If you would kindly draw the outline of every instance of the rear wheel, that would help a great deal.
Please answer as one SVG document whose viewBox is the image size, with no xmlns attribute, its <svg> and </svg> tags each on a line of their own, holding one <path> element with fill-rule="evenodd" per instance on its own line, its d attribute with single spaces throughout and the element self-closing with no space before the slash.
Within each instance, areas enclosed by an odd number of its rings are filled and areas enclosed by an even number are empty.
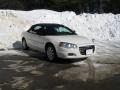
<svg viewBox="0 0 120 90">
<path fill-rule="evenodd" d="M 55 61 L 55 60 L 57 57 L 56 51 L 53 45 L 48 45 L 46 48 L 46 55 L 48 60 L 51 61 Z"/>
<path fill-rule="evenodd" d="M 25 39 L 22 39 L 22 46 L 24 50 L 28 50 L 29 49 L 27 45 L 27 43 Z"/>
</svg>

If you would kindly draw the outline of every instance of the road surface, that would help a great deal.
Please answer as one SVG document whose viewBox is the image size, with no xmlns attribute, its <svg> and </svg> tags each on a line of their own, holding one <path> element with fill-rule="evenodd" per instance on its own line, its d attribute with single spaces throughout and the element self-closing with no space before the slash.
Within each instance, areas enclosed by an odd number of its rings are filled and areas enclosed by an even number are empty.
<svg viewBox="0 0 120 90">
<path fill-rule="evenodd" d="M 29 50 L 30 51 L 16 50 L 2 50 L 1 48 L 0 55 L 0 90 L 120 90 L 120 43 L 118 42 L 113 41 L 111 42 L 100 42 L 96 42 L 96 46 L 97 50 L 95 55 L 90 57 L 86 59 L 68 60 L 59 60 L 55 62 L 48 62 L 44 57 L 44 55 L 38 52 L 33 51 Z"/>
</svg>

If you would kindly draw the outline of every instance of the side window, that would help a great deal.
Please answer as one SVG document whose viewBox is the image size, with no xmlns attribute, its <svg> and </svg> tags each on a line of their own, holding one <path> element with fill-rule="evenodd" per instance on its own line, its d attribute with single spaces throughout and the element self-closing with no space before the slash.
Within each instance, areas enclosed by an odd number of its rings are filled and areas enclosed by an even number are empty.
<svg viewBox="0 0 120 90">
<path fill-rule="evenodd" d="M 34 32 L 38 35 L 45 35 L 45 30 L 44 26 L 37 26 L 35 27 L 34 28 Z"/>
<path fill-rule="evenodd" d="M 41 26 L 36 26 L 35 28 L 34 26 L 34 31 L 37 31 L 43 27 Z"/>
<path fill-rule="evenodd" d="M 36 26 L 35 26 L 30 29 L 29 32 L 33 34 L 38 34 L 38 33 L 42 28 L 42 26 L 38 26 L 40 25 Z"/>
<path fill-rule="evenodd" d="M 55 32 L 54 27 L 50 26 L 46 27 L 46 35 L 56 35 L 56 30 Z"/>
<path fill-rule="evenodd" d="M 38 33 L 42 28 L 42 26 L 35 26 L 32 30 L 32 31 L 34 34 L 38 34 Z"/>
<path fill-rule="evenodd" d="M 30 33 L 40 35 L 45 35 L 45 28 L 46 30 L 45 26 L 44 26 L 36 25 L 38 26 L 33 26 L 29 31 Z"/>
</svg>

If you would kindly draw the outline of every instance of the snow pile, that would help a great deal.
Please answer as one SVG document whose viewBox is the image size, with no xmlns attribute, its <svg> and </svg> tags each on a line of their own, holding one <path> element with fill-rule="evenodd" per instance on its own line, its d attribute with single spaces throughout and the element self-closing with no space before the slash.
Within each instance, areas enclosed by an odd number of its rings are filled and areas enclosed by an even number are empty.
<svg viewBox="0 0 120 90">
<path fill-rule="evenodd" d="M 32 25 L 38 23 L 56 23 L 63 24 L 67 26 L 76 31 L 79 35 L 84 36 L 91 39 L 102 40 L 115 39 L 120 38 L 120 15 L 108 14 L 83 14 L 77 15 L 73 12 L 67 12 L 69 11 L 63 12 L 58 12 L 47 10 L 40 10 L 26 11 L 22 11 L 4 10 L 0 10 L 0 48 L 6 48 L 17 47 L 21 47 L 19 46 L 21 39 L 21 33 L 26 30 Z"/>
</svg>

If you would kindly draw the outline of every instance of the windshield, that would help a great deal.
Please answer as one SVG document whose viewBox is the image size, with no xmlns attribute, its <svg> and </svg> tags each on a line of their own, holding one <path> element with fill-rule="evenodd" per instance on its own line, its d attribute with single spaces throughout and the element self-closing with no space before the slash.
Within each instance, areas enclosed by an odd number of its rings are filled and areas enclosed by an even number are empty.
<svg viewBox="0 0 120 90">
<path fill-rule="evenodd" d="M 50 35 L 76 35 L 76 33 L 67 27 L 63 26 L 55 25 L 57 26 L 47 26 L 46 29 L 47 33 L 45 34 Z"/>
</svg>

